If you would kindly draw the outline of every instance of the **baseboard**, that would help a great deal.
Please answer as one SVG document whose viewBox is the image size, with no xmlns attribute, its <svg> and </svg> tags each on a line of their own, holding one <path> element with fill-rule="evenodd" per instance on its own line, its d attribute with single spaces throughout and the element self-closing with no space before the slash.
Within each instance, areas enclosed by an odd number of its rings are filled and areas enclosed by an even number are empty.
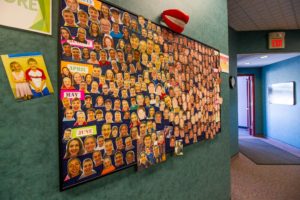
<svg viewBox="0 0 300 200">
<path fill-rule="evenodd" d="M 231 159 L 236 158 L 234 157 L 238 156 L 239 152 L 239 151 L 235 153 L 236 154 L 231 155 Z"/>
<path fill-rule="evenodd" d="M 256 137 L 262 138 L 266 138 L 263 133 L 256 133 L 255 136 Z"/>
<path fill-rule="evenodd" d="M 241 126 L 237 126 L 239 127 L 237 128 L 248 129 L 248 127 Z"/>
<path fill-rule="evenodd" d="M 293 148 L 300 150 L 300 148 L 291 144 L 284 141 L 280 140 L 279 139 L 267 136 L 264 137 L 267 139 L 269 139 L 277 141 L 286 145 L 288 145 Z"/>
</svg>

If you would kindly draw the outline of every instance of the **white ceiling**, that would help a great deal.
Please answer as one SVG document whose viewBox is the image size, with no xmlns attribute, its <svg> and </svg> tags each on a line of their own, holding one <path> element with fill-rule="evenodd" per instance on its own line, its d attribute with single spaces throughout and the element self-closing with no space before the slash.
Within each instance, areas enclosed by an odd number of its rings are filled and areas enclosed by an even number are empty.
<svg viewBox="0 0 300 200">
<path fill-rule="evenodd" d="M 237 57 L 237 67 L 240 68 L 259 67 L 263 67 L 272 64 L 282 61 L 298 56 L 300 56 L 300 53 L 274 53 L 270 54 L 238 54 Z"/>
<path fill-rule="evenodd" d="M 229 26 L 238 31 L 276 30 L 300 29 L 300 0 L 228 0 Z"/>
</svg>

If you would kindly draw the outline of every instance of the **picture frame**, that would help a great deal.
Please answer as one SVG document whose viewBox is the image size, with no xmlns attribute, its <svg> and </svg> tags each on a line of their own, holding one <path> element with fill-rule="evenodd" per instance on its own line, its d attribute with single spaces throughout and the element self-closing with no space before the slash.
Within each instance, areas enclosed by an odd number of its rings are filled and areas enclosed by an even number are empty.
<svg viewBox="0 0 300 200">
<path fill-rule="evenodd" d="M 292 82 L 274 83 L 268 86 L 268 95 L 269 103 L 272 104 L 290 105 L 294 105 L 296 104 L 295 93 L 295 81 L 290 81 Z"/>
</svg>

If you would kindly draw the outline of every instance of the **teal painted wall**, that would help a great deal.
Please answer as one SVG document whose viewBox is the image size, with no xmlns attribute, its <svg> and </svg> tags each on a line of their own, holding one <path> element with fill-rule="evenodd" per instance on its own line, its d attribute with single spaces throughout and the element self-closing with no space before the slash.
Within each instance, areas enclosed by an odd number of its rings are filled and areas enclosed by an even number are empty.
<svg viewBox="0 0 300 200">
<path fill-rule="evenodd" d="M 229 93 L 230 97 L 230 146 L 230 150 L 231 156 L 232 156 L 236 155 L 239 151 L 238 142 L 238 111 L 237 106 L 238 102 L 237 95 L 237 87 L 233 88 L 235 89 L 230 89 Z M 238 32 L 229 27 L 229 61 L 230 69 L 229 74 L 236 77 L 237 75 L 237 56 L 238 36 Z"/>
<path fill-rule="evenodd" d="M 219 200 L 230 198 L 230 162 L 229 139 L 229 97 L 228 74 L 222 74 L 223 81 L 221 90 L 224 101 L 222 108 L 222 131 L 214 140 L 204 142 L 187 147 L 184 151 L 185 155 L 179 158 L 169 157 L 167 162 L 144 172 L 136 173 L 133 168 L 128 169 L 64 192 L 59 192 L 58 139 L 57 106 L 57 94 L 43 98 L 21 103 L 15 102 L 11 91 L 1 61 L 0 64 L 0 87 L 1 95 L 0 102 L 2 114 L 0 118 L 0 160 L 1 181 L 0 190 L 0 200 L 15 199 L 107 199 L 185 199 L 208 199 Z M 219 0 L 183 0 L 179 1 L 167 0 L 162 1 L 158 0 L 148 1 L 144 0 L 136 1 L 131 0 L 123 1 L 113 0 L 112 2 L 133 12 L 142 14 L 158 23 L 158 17 L 163 10 L 169 8 L 179 8 L 190 14 L 190 22 L 186 29 L 185 34 L 200 41 L 219 49 L 224 53 L 228 55 L 227 1 Z M 57 28 L 58 2 L 53 0 L 53 36 L 46 36 L 18 30 L 0 27 L 0 54 L 41 51 L 44 55 L 52 83 L 57 93 Z"/>
<path fill-rule="evenodd" d="M 266 137 L 273 138 L 294 146 L 300 149 L 300 132 L 298 127 L 300 123 L 299 112 L 300 114 L 300 106 L 299 102 L 300 96 L 300 67 L 300 56 L 293 58 L 274 64 L 264 67 L 262 71 L 262 76 L 264 81 L 263 94 L 263 101 L 265 114 L 264 119 L 264 129 Z M 291 81 L 295 81 L 295 89 L 296 105 L 291 106 L 287 105 L 269 104 L 267 95 L 268 93 L 268 86 L 275 83 L 280 83 L 289 82 Z"/>
<path fill-rule="evenodd" d="M 255 77 L 255 117 L 256 125 L 255 123 L 256 134 L 261 135 L 264 133 L 263 130 L 263 106 L 262 101 L 263 103 L 262 94 L 262 68 L 238 68 L 237 72 L 239 73 L 237 74 L 253 74 Z"/>
</svg>

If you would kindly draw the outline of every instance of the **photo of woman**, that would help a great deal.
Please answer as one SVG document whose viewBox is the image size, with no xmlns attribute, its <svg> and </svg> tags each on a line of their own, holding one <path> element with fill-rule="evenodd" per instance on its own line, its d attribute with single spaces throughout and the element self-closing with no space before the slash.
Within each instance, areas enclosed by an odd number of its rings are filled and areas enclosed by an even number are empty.
<svg viewBox="0 0 300 200">
<path fill-rule="evenodd" d="M 89 34 L 90 38 L 94 40 L 98 40 L 101 35 L 101 33 L 100 29 L 99 24 L 95 22 L 91 22 L 90 26 L 89 27 Z"/>
<path fill-rule="evenodd" d="M 124 25 L 128 27 L 130 26 L 131 18 L 130 14 L 127 12 L 123 12 L 122 19 L 123 25 Z"/>
<path fill-rule="evenodd" d="M 105 50 L 109 50 L 113 48 L 114 46 L 114 42 L 111 36 L 107 35 L 106 34 L 103 38 L 103 47 Z"/>
<path fill-rule="evenodd" d="M 61 40 L 63 41 L 72 40 L 73 39 L 70 31 L 67 27 L 60 27 Z"/>
<path fill-rule="evenodd" d="M 61 71 L 61 74 L 62 78 L 67 77 L 69 77 L 72 81 L 72 74 L 69 69 L 70 68 L 64 67 L 63 67 Z"/>
<path fill-rule="evenodd" d="M 69 140 L 66 146 L 66 152 L 64 156 L 64 159 L 73 158 L 77 157 L 78 156 L 83 155 L 85 152 L 83 148 L 83 144 L 81 139 L 79 138 L 74 138 L 70 140 Z"/>
</svg>

